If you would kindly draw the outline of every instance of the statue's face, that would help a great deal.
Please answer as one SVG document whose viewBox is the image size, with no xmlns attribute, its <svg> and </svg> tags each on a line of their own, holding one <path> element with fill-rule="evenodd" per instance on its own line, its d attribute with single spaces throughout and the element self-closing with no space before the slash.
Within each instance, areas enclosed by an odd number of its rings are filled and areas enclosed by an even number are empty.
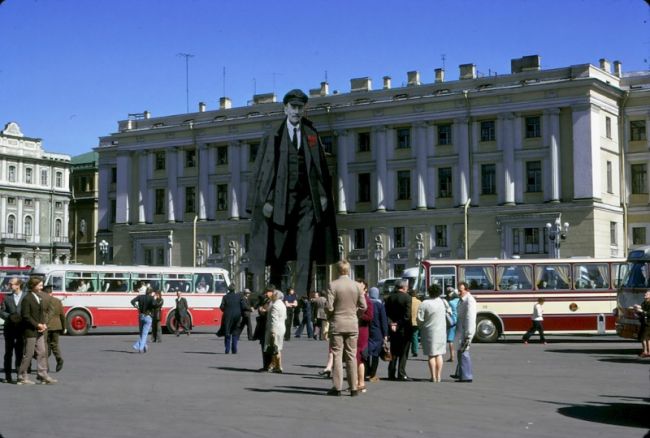
<svg viewBox="0 0 650 438">
<path fill-rule="evenodd" d="M 299 124 L 300 120 L 304 113 L 304 105 L 297 103 L 289 103 L 284 106 L 284 111 L 287 116 L 290 123 L 294 125 Z"/>
</svg>

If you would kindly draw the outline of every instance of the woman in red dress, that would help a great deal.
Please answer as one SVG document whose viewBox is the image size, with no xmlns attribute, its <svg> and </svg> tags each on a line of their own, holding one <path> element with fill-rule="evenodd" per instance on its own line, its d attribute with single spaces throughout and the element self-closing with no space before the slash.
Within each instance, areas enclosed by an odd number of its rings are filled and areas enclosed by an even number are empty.
<svg viewBox="0 0 650 438">
<path fill-rule="evenodd" d="M 359 319 L 359 330 L 356 356 L 358 371 L 358 382 L 357 387 L 360 392 L 366 392 L 365 381 L 365 359 L 367 358 L 368 350 L 369 328 L 373 318 L 373 306 L 368 296 L 368 290 L 367 283 L 363 280 L 358 280 L 359 289 L 363 292 L 364 298 L 366 302 L 367 308 L 364 312 L 358 315 Z"/>
</svg>

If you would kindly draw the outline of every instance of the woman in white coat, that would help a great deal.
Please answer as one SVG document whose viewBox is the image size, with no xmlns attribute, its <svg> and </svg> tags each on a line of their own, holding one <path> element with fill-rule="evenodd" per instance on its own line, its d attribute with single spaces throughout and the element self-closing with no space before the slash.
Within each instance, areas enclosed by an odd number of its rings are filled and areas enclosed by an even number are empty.
<svg viewBox="0 0 650 438">
<path fill-rule="evenodd" d="M 285 323 L 287 316 L 286 306 L 283 301 L 283 293 L 276 289 L 271 298 L 271 303 L 268 310 L 267 316 L 265 336 L 265 344 L 267 351 L 272 355 L 271 360 L 271 364 L 268 370 L 269 372 L 282 373 L 281 355 L 286 327 Z"/>
<path fill-rule="evenodd" d="M 428 363 L 432 382 L 440 382 L 441 378 L 443 363 L 443 357 L 446 352 L 447 341 L 446 324 L 446 308 L 445 304 L 441 298 L 441 289 L 436 285 L 431 285 L 428 290 L 429 298 L 422 303 L 419 307 L 416 318 L 420 333 L 423 353 L 428 356 Z"/>
</svg>

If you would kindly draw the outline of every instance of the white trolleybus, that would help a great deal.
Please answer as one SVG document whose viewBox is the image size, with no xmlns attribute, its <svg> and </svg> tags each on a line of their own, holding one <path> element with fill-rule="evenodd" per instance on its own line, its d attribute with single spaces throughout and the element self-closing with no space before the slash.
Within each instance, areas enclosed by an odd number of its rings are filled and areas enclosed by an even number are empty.
<svg viewBox="0 0 650 438">
<path fill-rule="evenodd" d="M 530 327 L 533 307 L 539 297 L 544 297 L 544 332 L 555 333 L 613 333 L 615 328 L 614 311 L 617 287 L 625 261 L 620 259 L 570 258 L 566 259 L 500 259 L 456 260 L 426 260 L 422 262 L 414 287 L 419 295 L 425 295 L 429 285 L 436 284 L 444 291 L 449 286 L 456 288 L 459 281 L 466 281 L 477 302 L 477 321 L 476 340 L 483 342 L 495 342 L 501 335 L 522 334 Z"/>
<path fill-rule="evenodd" d="M 62 300 L 66 317 L 68 333 L 72 335 L 85 335 L 91 327 L 129 326 L 138 327 L 138 312 L 131 304 L 131 300 L 139 293 L 144 293 L 147 287 L 163 292 L 164 305 L 161 311 L 161 325 L 171 331 L 175 330 L 176 322 L 174 315 L 176 292 L 180 291 L 187 300 L 192 325 L 208 325 L 217 326 L 221 324 L 221 312 L 219 307 L 230 282 L 226 269 L 203 267 L 196 268 L 186 267 L 169 267 L 63 264 L 48 264 L 34 267 L 30 274 L 42 277 L 45 285 L 52 285 L 53 295 Z"/>
<path fill-rule="evenodd" d="M 640 324 L 640 317 L 639 306 L 644 302 L 644 295 L 646 291 L 650 290 L 650 246 L 643 246 L 629 252 L 627 260 L 626 274 L 618 291 L 617 299 L 616 318 L 616 331 L 619 336 L 630 339 L 637 339 L 639 334 Z"/>
</svg>

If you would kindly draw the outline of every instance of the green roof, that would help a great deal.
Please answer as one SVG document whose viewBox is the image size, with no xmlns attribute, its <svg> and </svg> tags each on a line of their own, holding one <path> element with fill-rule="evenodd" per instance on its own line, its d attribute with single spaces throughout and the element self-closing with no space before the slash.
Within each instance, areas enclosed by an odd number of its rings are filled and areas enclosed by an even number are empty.
<svg viewBox="0 0 650 438">
<path fill-rule="evenodd" d="M 98 153 L 94 151 L 91 151 L 86 153 L 72 157 L 71 159 L 71 163 L 73 166 L 77 165 L 90 164 L 96 164 L 98 160 Z"/>
</svg>

